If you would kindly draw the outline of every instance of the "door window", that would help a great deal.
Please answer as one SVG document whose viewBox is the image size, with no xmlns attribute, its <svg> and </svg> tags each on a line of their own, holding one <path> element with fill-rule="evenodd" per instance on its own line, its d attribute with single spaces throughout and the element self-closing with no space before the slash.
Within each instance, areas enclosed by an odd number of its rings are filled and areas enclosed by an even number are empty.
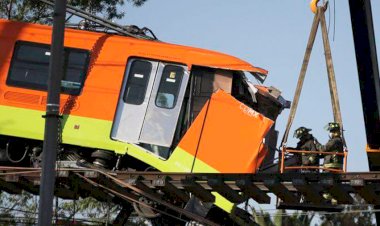
<svg viewBox="0 0 380 226">
<path fill-rule="evenodd" d="M 146 61 L 137 60 L 132 62 L 125 90 L 123 99 L 125 103 L 137 105 L 141 105 L 144 101 L 151 72 L 152 68 L 152 64 L 150 62 Z"/>
<path fill-rule="evenodd" d="M 175 107 L 181 85 L 182 78 L 184 74 L 184 68 L 179 66 L 171 65 L 166 65 L 163 71 L 158 90 L 156 98 L 155 103 L 157 107 L 171 109 Z"/>
</svg>

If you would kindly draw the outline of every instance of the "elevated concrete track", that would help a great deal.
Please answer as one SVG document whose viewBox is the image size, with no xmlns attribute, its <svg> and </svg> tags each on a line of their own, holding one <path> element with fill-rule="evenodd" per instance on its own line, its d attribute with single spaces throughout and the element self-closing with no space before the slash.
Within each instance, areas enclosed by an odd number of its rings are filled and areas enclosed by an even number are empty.
<svg viewBox="0 0 380 226">
<path fill-rule="evenodd" d="M 260 204 L 268 204 L 271 200 L 270 192 L 280 199 L 278 208 L 322 211 L 339 211 L 343 209 L 342 204 L 347 205 L 356 204 L 351 194 L 358 194 L 369 204 L 380 205 L 380 172 L 350 173 L 341 174 L 323 173 L 291 173 L 281 174 L 277 173 L 241 174 L 201 174 L 179 173 L 106 171 L 96 169 L 78 168 L 58 168 L 55 190 L 55 195 L 65 199 L 76 199 L 91 196 L 100 201 L 111 202 L 126 207 L 132 204 L 137 203 L 148 208 L 152 208 L 157 212 L 180 218 L 184 221 L 192 220 L 208 225 L 219 225 L 220 223 L 190 211 L 183 207 L 178 205 L 176 200 L 186 203 L 192 195 L 205 203 L 215 202 L 215 197 L 212 192 L 217 192 L 235 204 L 239 204 L 249 199 L 253 199 Z M 23 190 L 38 195 L 40 182 L 41 168 L 25 168 L 0 166 L 0 189 L 11 194 L 20 194 Z M 232 212 L 231 218 L 239 225 L 253 223 L 248 213 L 237 206 Z M 338 201 L 338 205 L 332 205 L 323 197 L 323 193 L 328 193 Z M 150 206 L 145 202 L 141 202 L 141 197 L 156 203 L 154 207 Z M 162 198 L 165 193 L 168 198 Z"/>
</svg>

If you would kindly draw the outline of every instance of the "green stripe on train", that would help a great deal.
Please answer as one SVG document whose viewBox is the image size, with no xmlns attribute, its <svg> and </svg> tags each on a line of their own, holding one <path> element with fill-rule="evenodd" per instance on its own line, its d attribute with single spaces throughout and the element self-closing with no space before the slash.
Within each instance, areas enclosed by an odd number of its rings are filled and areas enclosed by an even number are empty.
<svg viewBox="0 0 380 226">
<path fill-rule="evenodd" d="M 174 151 L 168 160 L 161 159 L 152 153 L 135 145 L 125 143 L 116 141 L 110 139 L 110 133 L 112 126 L 112 121 L 102 120 L 70 115 L 71 116 L 64 116 L 62 122 L 63 133 L 62 138 L 63 143 L 85 147 L 112 150 L 118 153 L 123 154 L 127 153 L 132 156 L 150 165 L 163 172 L 190 172 L 194 158 L 194 156 L 178 147 Z M 45 121 L 43 117 L 44 111 L 33 110 L 6 106 L 0 106 L 0 134 L 31 139 L 42 140 L 44 131 Z M 213 193 L 216 198 L 216 205 L 228 212 L 232 210 L 233 204 L 217 193 Z M 200 160 L 198 160 L 193 172 L 218 173 L 218 171 Z"/>
</svg>

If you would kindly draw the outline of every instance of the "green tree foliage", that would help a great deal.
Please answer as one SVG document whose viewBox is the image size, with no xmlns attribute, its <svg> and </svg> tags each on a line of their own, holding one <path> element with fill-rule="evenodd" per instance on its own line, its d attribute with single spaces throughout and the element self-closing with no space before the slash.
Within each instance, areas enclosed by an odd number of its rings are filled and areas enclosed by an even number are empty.
<svg viewBox="0 0 380 226">
<path fill-rule="evenodd" d="M 93 198 L 89 197 L 84 199 L 74 200 L 65 200 L 59 199 L 55 199 L 53 207 L 54 208 L 53 215 L 53 220 L 56 221 L 56 225 L 69 225 L 74 222 L 78 225 L 82 225 L 81 223 L 88 225 L 111 225 L 119 212 L 120 206 L 110 203 L 100 202 Z M 36 225 L 38 213 L 38 197 L 26 192 L 18 195 L 11 195 L 2 191 L 0 194 L 0 226 L 17 225 Z M 138 217 L 129 217 L 127 225 L 133 226 L 142 226 L 147 225 L 147 221 L 145 219 Z"/>
<path fill-rule="evenodd" d="M 80 199 L 76 201 L 63 201 L 59 203 L 58 214 L 59 218 L 71 219 L 79 215 L 91 221 L 111 222 L 121 208 L 117 205 L 110 203 L 99 202 L 93 198 L 86 198 L 84 199 Z"/>
<path fill-rule="evenodd" d="M 364 200 L 359 196 L 355 195 L 357 196 L 353 196 L 355 205 L 347 205 L 342 212 L 334 213 L 323 213 L 299 211 L 288 213 L 284 210 L 278 210 L 276 213 L 272 214 L 262 210 L 258 211 L 252 209 L 253 216 L 257 224 L 261 226 L 307 226 L 312 225 L 313 219 L 315 219 L 315 225 L 328 226 L 335 226 L 356 225 L 361 226 L 374 225 L 375 221 L 374 218 L 373 207 L 366 204 Z"/>
<path fill-rule="evenodd" d="M 281 224 L 279 225 L 275 224 L 272 219 L 269 213 L 264 211 L 260 209 L 260 212 L 257 212 L 254 208 L 253 211 L 253 215 L 256 223 L 261 226 L 281 226 Z"/>
<path fill-rule="evenodd" d="M 38 0 L 0 0 L 0 18 L 6 18 L 14 20 L 38 23 L 48 24 L 52 22 L 52 7 L 47 5 L 43 3 Z M 121 10 L 121 6 L 123 6 L 125 1 L 123 0 L 68 0 L 68 4 L 104 18 L 110 20 L 115 19 L 119 19 L 123 17 L 125 13 Z M 144 4 L 147 0 L 126 0 L 130 3 L 135 6 L 140 6 Z"/>
<path fill-rule="evenodd" d="M 321 226 L 337 226 L 354 225 L 361 226 L 374 225 L 374 213 L 370 211 L 373 209 L 371 206 L 366 205 L 364 200 L 358 196 L 354 196 L 355 202 L 358 205 L 346 206 L 342 213 L 321 215 Z"/>
<path fill-rule="evenodd" d="M 7 193 L 3 192 L 0 195 L 0 225 L 17 225 L 17 223 L 21 223 L 24 225 L 35 225 L 35 220 L 37 216 L 38 202 L 36 197 L 29 193 L 24 192 L 19 195 L 11 195 Z"/>
<path fill-rule="evenodd" d="M 279 210 L 272 216 L 267 212 L 260 210 L 260 212 L 258 212 L 253 209 L 253 215 L 256 223 L 261 226 L 307 226 L 311 225 L 311 223 L 315 215 L 315 213 L 309 213 L 300 211 L 296 211 L 291 214 L 289 214 L 284 210 Z"/>
</svg>

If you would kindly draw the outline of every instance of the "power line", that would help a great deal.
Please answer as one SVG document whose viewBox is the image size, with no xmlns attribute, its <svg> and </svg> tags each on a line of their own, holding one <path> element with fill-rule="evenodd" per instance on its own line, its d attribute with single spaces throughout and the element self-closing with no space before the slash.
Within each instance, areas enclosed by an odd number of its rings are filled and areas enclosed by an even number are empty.
<svg viewBox="0 0 380 226">
<path fill-rule="evenodd" d="M 297 213 L 298 216 L 303 216 L 310 215 L 314 213 L 316 213 L 320 215 L 341 215 L 345 214 L 362 213 L 375 213 L 380 212 L 380 210 L 370 209 L 366 209 L 368 210 L 350 210 L 339 212 L 320 212 L 314 211 Z M 279 216 L 287 216 L 291 217 L 292 216 L 285 212 L 286 213 L 273 213 L 263 212 L 261 213 L 255 213 L 254 215 L 261 217 L 265 216 L 269 216 L 268 215 L 272 217 Z"/>
<path fill-rule="evenodd" d="M 7 210 L 11 212 L 12 211 L 26 213 L 33 214 L 37 214 L 37 212 L 30 211 L 18 209 L 13 208 L 9 208 L 0 206 L 0 209 Z"/>
<path fill-rule="evenodd" d="M 23 213 L 32 214 L 36 215 L 38 213 L 36 212 L 30 211 L 18 209 L 3 207 L 4 206 L 0 206 L 0 209 L 6 210 Z M 11 217 L 7 218 L 3 217 L 0 220 L 0 222 L 2 222 L 6 219 L 9 219 L 5 222 L 9 222 L 9 220 L 25 220 L 25 219 L 32 220 L 37 220 L 37 217 L 33 218 L 29 217 Z M 105 223 L 102 221 L 94 220 L 90 220 L 90 218 L 75 218 L 75 221 L 78 221 L 92 223 Z M 72 220 L 62 217 L 58 217 L 57 220 Z"/>
</svg>

